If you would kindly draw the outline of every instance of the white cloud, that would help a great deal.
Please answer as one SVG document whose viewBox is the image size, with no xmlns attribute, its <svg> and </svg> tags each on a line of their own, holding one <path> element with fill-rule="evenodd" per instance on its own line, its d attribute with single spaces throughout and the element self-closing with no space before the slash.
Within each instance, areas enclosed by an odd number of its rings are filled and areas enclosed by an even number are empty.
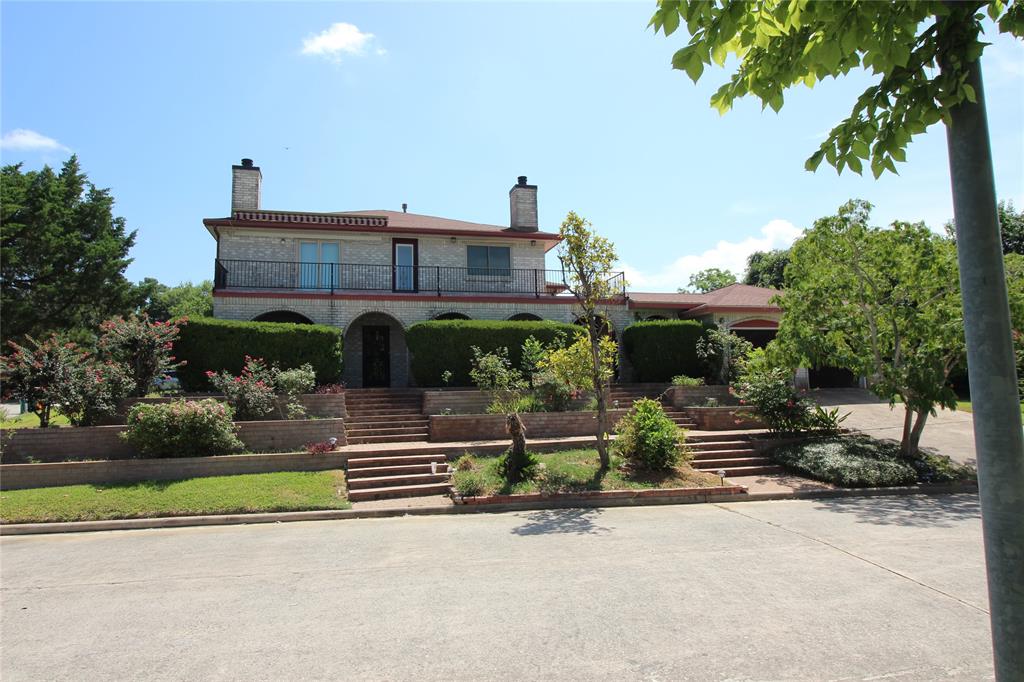
<svg viewBox="0 0 1024 682">
<path fill-rule="evenodd" d="M 738 242 L 720 241 L 713 248 L 698 255 L 684 255 L 656 273 L 644 272 L 625 263 L 620 263 L 631 289 L 642 291 L 673 291 L 688 284 L 689 276 L 701 270 L 713 267 L 730 270 L 740 278 L 745 270 L 748 256 L 754 252 L 788 247 L 802 234 L 801 230 L 788 221 L 775 218 L 760 229 L 760 236 L 752 236 Z"/>
<path fill-rule="evenodd" d="M 340 62 L 342 55 L 359 56 L 364 56 L 370 46 L 375 40 L 375 36 L 370 33 L 364 33 L 355 25 L 342 22 L 332 24 L 327 30 L 304 39 L 301 53 L 307 55 L 322 56 L 334 62 Z M 378 55 L 386 55 L 386 50 L 377 46 L 374 52 Z"/>
<path fill-rule="evenodd" d="M 26 151 L 69 151 L 67 147 L 63 145 L 56 140 L 29 129 L 15 129 L 3 135 L 0 139 L 0 148 L 7 150 Z"/>
</svg>

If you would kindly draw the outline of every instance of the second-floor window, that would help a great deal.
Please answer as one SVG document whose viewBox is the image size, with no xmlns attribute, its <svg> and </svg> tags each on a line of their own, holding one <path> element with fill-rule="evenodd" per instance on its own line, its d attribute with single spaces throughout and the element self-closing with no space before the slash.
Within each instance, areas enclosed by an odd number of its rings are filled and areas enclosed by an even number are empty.
<svg viewBox="0 0 1024 682">
<path fill-rule="evenodd" d="M 301 241 L 299 247 L 299 270 L 300 287 L 305 289 L 338 288 L 340 269 L 340 244 L 335 241 Z"/>
<path fill-rule="evenodd" d="M 511 275 L 511 264 L 510 247 L 494 246 L 479 246 L 469 245 L 467 249 L 469 275 L 492 276 L 500 276 L 507 277 Z"/>
</svg>

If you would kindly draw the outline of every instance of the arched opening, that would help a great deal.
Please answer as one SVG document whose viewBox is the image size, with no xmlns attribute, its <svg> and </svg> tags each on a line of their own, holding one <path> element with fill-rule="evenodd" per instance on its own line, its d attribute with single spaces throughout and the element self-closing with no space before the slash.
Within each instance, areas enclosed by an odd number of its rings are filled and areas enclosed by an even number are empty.
<svg viewBox="0 0 1024 682">
<path fill-rule="evenodd" d="M 305 316 L 295 312 L 287 310 L 268 311 L 252 319 L 253 321 L 264 322 L 297 323 L 295 324 L 313 324 L 313 321 Z"/>
<path fill-rule="evenodd" d="M 518 313 L 508 318 L 508 321 L 540 321 L 543 319 L 539 316 L 531 313 Z"/>
<path fill-rule="evenodd" d="M 470 320 L 471 318 L 467 315 L 457 312 L 447 312 L 436 315 L 431 319 L 438 320 Z"/>
<path fill-rule="evenodd" d="M 342 375 L 347 386 L 355 388 L 388 387 L 405 387 L 409 384 L 408 355 L 403 326 L 394 317 L 382 312 L 367 312 L 353 319 L 346 327 L 343 350 L 344 367 Z"/>
</svg>

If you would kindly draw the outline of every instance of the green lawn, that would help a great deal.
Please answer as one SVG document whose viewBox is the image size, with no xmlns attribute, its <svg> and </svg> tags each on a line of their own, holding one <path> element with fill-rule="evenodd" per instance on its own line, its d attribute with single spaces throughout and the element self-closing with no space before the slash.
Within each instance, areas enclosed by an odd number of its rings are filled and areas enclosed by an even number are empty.
<svg viewBox="0 0 1024 682">
<path fill-rule="evenodd" d="M 8 429 L 35 428 L 39 427 L 39 419 L 37 415 L 29 412 L 9 418 L 0 418 L 0 429 Z M 67 426 L 71 424 L 66 416 L 53 412 L 50 419 L 50 426 Z"/>
<path fill-rule="evenodd" d="M 151 517 L 349 508 L 344 475 L 341 471 L 283 472 L 105 485 L 81 485 L 6 491 L 0 492 L 0 520 L 7 523 L 70 521 Z"/>
<path fill-rule="evenodd" d="M 474 480 L 482 489 L 481 494 L 531 493 L 538 492 L 576 492 L 588 490 L 611 490 L 688 487 L 706 487 L 720 485 L 720 479 L 716 476 L 696 471 L 687 464 L 680 464 L 673 470 L 662 473 L 632 471 L 621 456 L 613 455 L 611 468 L 602 474 L 599 469 L 599 461 L 596 449 L 579 449 L 535 455 L 540 463 L 533 478 L 510 487 L 505 484 L 497 473 L 497 456 L 475 456 L 475 467 L 470 471 L 456 471 L 453 483 L 460 492 L 460 479 Z"/>
<path fill-rule="evenodd" d="M 957 401 L 957 409 L 970 413 L 973 411 L 972 406 L 970 401 Z M 1020 405 L 1022 417 L 1024 417 L 1024 402 Z"/>
</svg>

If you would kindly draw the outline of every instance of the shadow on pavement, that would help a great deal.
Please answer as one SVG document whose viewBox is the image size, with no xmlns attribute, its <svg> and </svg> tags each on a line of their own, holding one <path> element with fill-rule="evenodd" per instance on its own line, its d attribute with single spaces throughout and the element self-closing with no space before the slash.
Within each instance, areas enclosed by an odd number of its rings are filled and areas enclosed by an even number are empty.
<svg viewBox="0 0 1024 682">
<path fill-rule="evenodd" d="M 861 523 L 923 527 L 952 527 L 966 520 L 981 518 L 980 503 L 977 494 L 951 494 L 947 495 L 878 496 L 816 501 L 817 509 L 856 515 Z"/>
<path fill-rule="evenodd" d="M 529 536 L 551 534 L 591 535 L 598 535 L 610 532 L 609 528 L 595 524 L 594 519 L 602 513 L 600 508 L 590 508 L 580 509 L 554 509 L 537 511 L 524 515 L 526 523 L 511 530 L 514 535 Z"/>
</svg>

